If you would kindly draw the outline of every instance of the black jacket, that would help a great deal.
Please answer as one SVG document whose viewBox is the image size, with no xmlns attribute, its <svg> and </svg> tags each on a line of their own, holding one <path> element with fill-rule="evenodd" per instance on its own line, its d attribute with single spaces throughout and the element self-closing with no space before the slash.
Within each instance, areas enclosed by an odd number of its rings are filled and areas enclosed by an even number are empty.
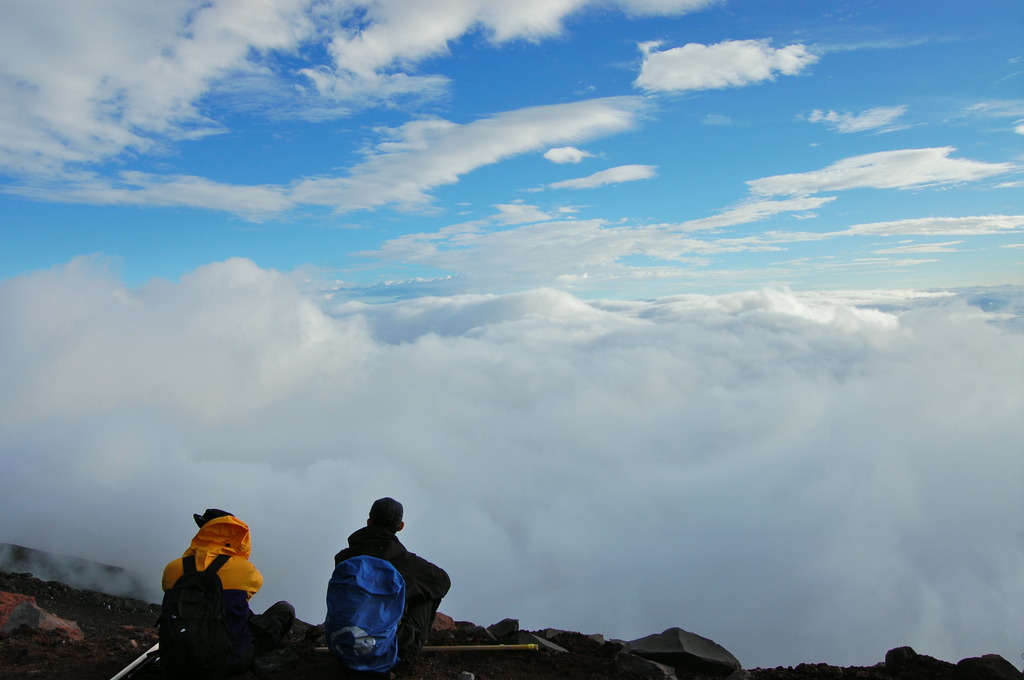
<svg viewBox="0 0 1024 680">
<path fill-rule="evenodd" d="M 404 578 L 406 586 L 406 605 L 422 602 L 438 603 L 447 593 L 451 585 L 449 576 L 443 569 L 407 550 L 394 533 L 382 527 L 370 525 L 353 532 L 348 539 L 349 547 L 336 554 L 334 559 L 335 564 L 355 556 L 364 555 L 376 557 L 389 561 Z"/>
</svg>

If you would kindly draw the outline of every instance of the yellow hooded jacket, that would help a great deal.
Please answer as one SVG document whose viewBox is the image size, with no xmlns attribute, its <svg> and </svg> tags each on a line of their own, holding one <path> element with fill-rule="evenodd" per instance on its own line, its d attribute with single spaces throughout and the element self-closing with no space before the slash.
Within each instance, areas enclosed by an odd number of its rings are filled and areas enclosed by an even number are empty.
<svg viewBox="0 0 1024 680">
<path fill-rule="evenodd" d="M 250 561 L 250 535 L 248 526 L 238 518 L 230 515 L 209 520 L 202 526 L 192 540 L 190 547 L 183 553 L 183 557 L 195 554 L 197 570 L 205 570 L 218 555 L 225 554 L 231 556 L 218 572 L 223 588 L 227 627 L 235 656 L 240 660 L 248 653 L 253 644 L 252 633 L 248 623 L 251 613 L 248 603 L 250 597 L 260 590 L 264 578 Z M 179 558 L 168 563 L 163 572 L 162 585 L 164 591 L 168 591 L 184 573 L 183 560 Z"/>
</svg>

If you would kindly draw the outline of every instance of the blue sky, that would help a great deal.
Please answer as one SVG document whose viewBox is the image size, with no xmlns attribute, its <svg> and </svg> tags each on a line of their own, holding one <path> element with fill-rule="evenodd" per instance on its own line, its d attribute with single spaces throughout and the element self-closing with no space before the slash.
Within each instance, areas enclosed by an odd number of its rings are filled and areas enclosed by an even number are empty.
<svg viewBox="0 0 1024 680">
<path fill-rule="evenodd" d="M 795 289 L 934 288 L 1021 282 L 1021 163 L 1024 135 L 1024 58 L 1019 39 L 1024 12 L 1017 2 L 784 3 L 690 0 L 519 2 L 452 1 L 414 13 L 407 2 L 289 2 L 239 5 L 223 2 L 4 2 L 0 116 L 0 212 L 4 229 L 0 276 L 8 277 L 64 263 L 79 255 L 101 256 L 132 286 L 159 277 L 174 279 L 204 264 L 242 256 L 265 268 L 302 272 L 319 287 L 365 298 L 560 288 L 585 297 L 626 298 L 784 286 Z"/>
</svg>

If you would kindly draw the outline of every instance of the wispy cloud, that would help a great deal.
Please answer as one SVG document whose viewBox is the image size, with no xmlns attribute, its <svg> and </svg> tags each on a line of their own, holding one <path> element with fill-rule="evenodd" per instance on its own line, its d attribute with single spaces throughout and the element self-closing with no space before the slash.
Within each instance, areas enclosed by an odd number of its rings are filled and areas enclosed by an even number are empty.
<svg viewBox="0 0 1024 680">
<path fill-rule="evenodd" d="M 471 229 L 456 228 L 398 237 L 363 255 L 384 261 L 414 263 L 461 276 L 458 283 L 446 281 L 446 290 L 485 281 L 501 290 L 512 280 L 520 284 L 596 288 L 608 281 L 639 281 L 655 277 L 684 280 L 703 270 L 710 258 L 728 253 L 777 251 L 795 244 L 855 236 L 976 236 L 1024 230 L 1024 217 L 1016 215 L 942 216 L 857 224 L 842 229 L 803 231 L 780 228 L 740 237 L 715 233 L 729 227 L 772 220 L 806 218 L 841 198 L 813 194 L 866 188 L 895 189 L 974 181 L 1012 170 L 1014 166 L 951 158 L 952 147 L 884 152 L 843 159 L 823 169 L 749 181 L 751 197 L 715 215 L 676 223 L 651 224 L 611 223 L 605 220 L 554 221 L 540 208 L 518 204 L 492 219 L 496 225 L 515 228 L 495 230 L 484 221 Z M 831 265 L 835 268 L 910 267 L 932 261 L 920 259 L 874 259 Z M 553 188 L 583 188 L 606 184 L 618 175 L 605 172 L 553 184 Z M 952 252 L 948 250 L 917 246 L 879 252 L 892 255 L 901 252 Z M 640 179 L 649 171 L 640 166 Z M 629 166 L 627 177 L 638 170 Z"/>
<path fill-rule="evenodd" d="M 825 191 L 836 191 L 862 188 L 897 189 L 975 181 L 1011 171 L 1015 166 L 1010 163 L 992 163 L 949 157 L 956 149 L 952 147 L 909 149 L 872 153 L 843 159 L 822 170 L 774 176 L 748 181 L 751 191 L 757 195 L 808 195 Z"/>
<path fill-rule="evenodd" d="M 428 266 L 444 272 L 458 272 L 462 284 L 471 286 L 487 282 L 488 286 L 501 290 L 524 286 L 601 286 L 611 280 L 642 279 L 650 277 L 686 277 L 690 275 L 683 265 L 708 254 L 756 250 L 772 246 L 761 242 L 738 241 L 718 243 L 689 238 L 672 230 L 670 225 L 635 226 L 610 224 L 602 220 L 556 220 L 516 226 L 510 229 L 496 229 L 483 225 L 442 229 L 435 233 L 408 234 L 387 241 L 379 249 L 362 254 L 377 259 Z M 639 256 L 649 260 L 642 265 L 630 265 L 622 260 L 631 256 Z M 458 289 L 455 281 L 448 288 Z"/>
<path fill-rule="evenodd" d="M 907 106 L 898 106 L 894 107 L 880 107 L 871 109 L 858 114 L 847 112 L 815 110 L 807 117 L 810 122 L 826 124 L 835 131 L 842 133 L 852 133 L 876 130 L 890 131 L 897 128 L 893 123 L 907 111 Z"/>
<path fill-rule="evenodd" d="M 632 128 L 644 103 L 638 97 L 619 97 L 509 111 L 462 125 L 437 118 L 413 121 L 397 128 L 378 130 L 383 138 L 362 161 L 340 176 L 312 177 L 284 185 L 245 186 L 216 182 L 201 177 L 167 176 L 131 171 L 112 179 L 91 173 L 62 174 L 59 181 L 27 181 L 6 190 L 44 200 L 64 200 L 90 203 L 196 207 L 227 211 L 257 220 L 301 206 L 320 206 L 343 212 L 392 205 L 408 210 L 429 208 L 432 198 L 429 192 L 436 187 L 457 182 L 460 177 L 476 169 L 519 154 L 539 151 L 561 142 L 587 140 Z M 638 171 L 623 170 L 618 180 L 611 171 L 609 182 L 641 178 Z"/>
<path fill-rule="evenodd" d="M 515 155 L 547 148 L 554 144 L 583 140 L 626 130 L 633 126 L 642 101 L 633 97 L 619 97 L 566 104 L 535 107 L 508 112 L 463 125 L 437 120 L 412 122 L 389 132 L 390 139 L 379 144 L 372 154 L 343 177 L 312 178 L 298 182 L 290 192 L 295 202 L 330 206 L 339 211 L 371 208 L 386 204 L 407 208 L 424 207 L 432 201 L 427 191 L 435 187 L 456 182 L 461 176 L 475 169 Z"/>
<path fill-rule="evenodd" d="M 888 248 L 878 249 L 873 252 L 880 254 L 895 254 L 926 253 L 946 253 L 957 252 L 956 246 L 964 242 L 961 241 L 949 241 L 951 242 L 899 245 Z"/>
<path fill-rule="evenodd" d="M 657 175 L 655 166 L 645 165 L 624 165 L 600 171 L 585 177 L 564 180 L 548 184 L 547 189 L 590 189 L 613 184 L 650 179 Z"/>
<path fill-rule="evenodd" d="M 553 218 L 538 207 L 520 201 L 509 204 L 499 204 L 495 206 L 498 210 L 498 214 L 492 217 L 497 223 L 505 225 L 532 223 L 546 221 Z"/>
<path fill-rule="evenodd" d="M 701 124 L 711 126 L 728 126 L 733 124 L 732 118 L 723 114 L 708 114 L 701 120 Z"/>
<path fill-rule="evenodd" d="M 588 5 L 605 4 L 594 0 L 567 0 L 555 3 L 495 3 L 484 0 L 452 0 L 443 11 L 398 0 L 353 3 L 346 0 L 282 0 L 278 2 L 251 2 L 240 12 L 225 0 L 213 0 L 195 7 L 188 3 L 141 3 L 130 0 L 108 0 L 101 11 L 89 3 L 61 3 L 59 11 L 44 2 L 8 7 L 0 29 L 0 59 L 7 75 L 0 81 L 0 125 L 0 167 L 16 173 L 59 173 L 69 164 L 97 164 L 127 153 L 153 153 L 172 140 L 225 132 L 224 124 L 212 117 L 203 100 L 220 91 L 245 99 L 245 91 L 280 93 L 269 98 L 275 107 L 290 106 L 298 118 L 337 117 L 349 108 L 373 105 L 406 95 L 435 96 L 449 86 L 446 76 L 416 72 L 419 61 L 446 52 L 450 42 L 471 31 L 482 30 L 495 44 L 517 39 L 537 40 L 561 33 L 564 18 Z M 707 0 L 615 0 L 618 10 L 635 15 L 671 15 L 697 10 L 711 3 Z M 287 55 L 286 64 L 268 58 L 273 55 Z M 260 107 L 259 97 L 249 97 L 249 105 Z M 310 62 L 310 55 L 324 55 L 325 59 Z"/>
<path fill-rule="evenodd" d="M 7 187 L 6 191 L 39 200 L 73 202 L 97 205 L 121 205 L 201 208 L 232 213 L 252 221 L 258 221 L 294 208 L 295 204 L 287 187 L 269 185 L 253 186 L 222 183 L 194 176 L 160 175 L 135 171 L 125 171 L 112 178 L 89 173 L 76 173 L 45 181 L 24 183 L 14 187 Z"/>
<path fill-rule="evenodd" d="M 980 103 L 969 108 L 969 114 L 991 118 L 1001 119 L 1012 118 L 1012 129 L 1017 134 L 1024 134 L 1024 100 L 1005 100 Z"/>
<path fill-rule="evenodd" d="M 965 235 L 993 234 L 1024 230 L 1024 215 L 989 215 L 985 216 L 957 217 L 932 217 L 860 224 L 854 225 L 839 233 L 862 235 L 872 234 L 883 235 Z"/>
<path fill-rule="evenodd" d="M 753 199 L 743 202 L 714 216 L 686 221 L 678 225 L 679 230 L 692 231 L 711 230 L 755 222 L 764 220 L 780 214 L 812 211 L 834 200 L 837 197 L 809 197 L 805 196 L 778 200 Z"/>
</svg>

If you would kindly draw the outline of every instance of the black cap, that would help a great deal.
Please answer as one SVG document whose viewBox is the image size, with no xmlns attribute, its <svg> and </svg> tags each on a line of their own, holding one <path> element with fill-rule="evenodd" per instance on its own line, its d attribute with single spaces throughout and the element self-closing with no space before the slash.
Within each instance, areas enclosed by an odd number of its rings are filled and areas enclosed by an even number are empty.
<svg viewBox="0 0 1024 680">
<path fill-rule="evenodd" d="M 369 518 L 373 524 L 385 527 L 393 531 L 397 530 L 403 519 L 404 510 L 401 503 L 389 497 L 376 500 L 370 508 Z"/>
<path fill-rule="evenodd" d="M 202 515 L 196 514 L 193 515 L 195 521 L 198 526 L 201 527 L 210 520 L 221 517 L 228 516 L 232 516 L 232 513 L 222 510 L 214 508 L 207 509 Z"/>
</svg>

